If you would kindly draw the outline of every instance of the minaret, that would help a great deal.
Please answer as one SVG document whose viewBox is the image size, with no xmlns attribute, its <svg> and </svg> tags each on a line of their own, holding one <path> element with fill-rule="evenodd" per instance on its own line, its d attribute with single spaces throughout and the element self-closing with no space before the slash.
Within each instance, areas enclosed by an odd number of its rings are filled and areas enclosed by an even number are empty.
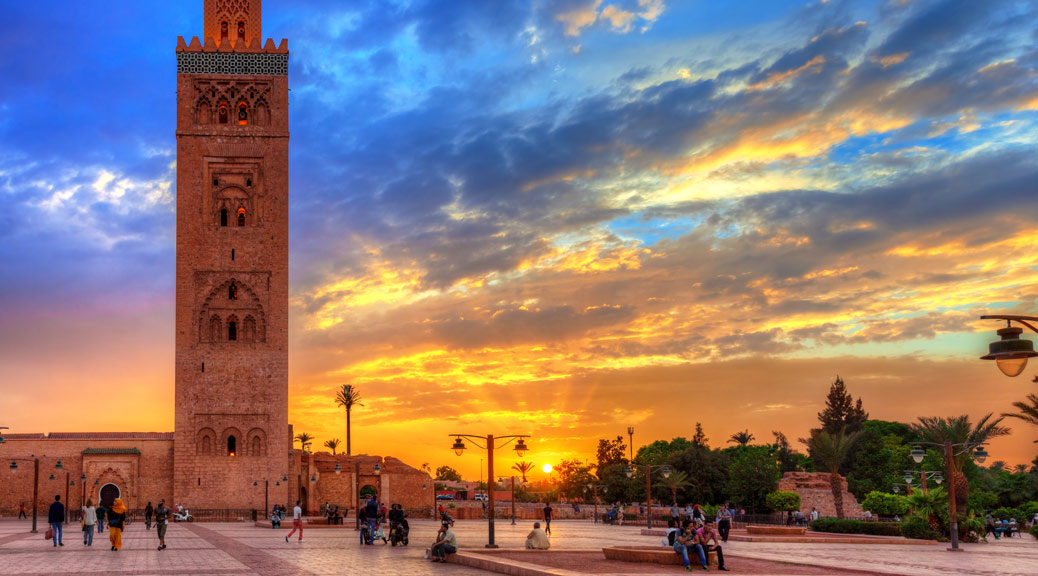
<svg viewBox="0 0 1038 576">
<path fill-rule="evenodd" d="M 205 40 L 177 41 L 177 125 L 176 402 L 173 500 L 190 508 L 262 508 L 290 501 L 286 483 L 276 484 L 289 470 L 290 440 L 287 411 L 288 377 L 288 52 L 286 39 L 276 48 L 272 40 L 261 41 L 261 0 L 205 0 Z"/>
</svg>

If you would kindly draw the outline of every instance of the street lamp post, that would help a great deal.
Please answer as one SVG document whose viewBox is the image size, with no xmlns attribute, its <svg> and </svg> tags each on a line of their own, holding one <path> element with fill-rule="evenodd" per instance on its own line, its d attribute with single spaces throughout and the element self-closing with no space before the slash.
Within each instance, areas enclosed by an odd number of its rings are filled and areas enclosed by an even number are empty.
<svg viewBox="0 0 1038 576">
<path fill-rule="evenodd" d="M 1038 322 L 1038 317 L 1013 315 L 983 315 L 980 319 L 1006 320 L 1007 326 L 996 331 L 1001 340 L 990 343 L 989 348 L 989 353 L 980 358 L 986 360 L 995 360 L 997 366 L 1006 376 L 1014 377 L 1022 373 L 1027 364 L 1028 359 L 1038 356 L 1031 341 L 1019 338 L 1023 331 L 1021 328 L 1012 326 L 1012 321 L 1024 326 L 1038 334 L 1038 329 L 1029 322 Z"/>
<path fill-rule="evenodd" d="M 668 479 L 671 474 L 671 468 L 667 465 L 644 465 L 645 470 L 647 493 L 647 528 L 652 529 L 652 509 L 651 486 L 651 473 L 653 468 L 659 468 L 663 477 Z M 625 471 L 626 476 L 629 478 L 633 477 L 635 470 L 629 466 Z"/>
<path fill-rule="evenodd" d="M 452 447 L 458 457 L 462 454 L 466 447 L 462 439 L 467 438 L 478 447 L 487 450 L 487 459 L 488 479 L 494 478 L 494 460 L 495 438 L 492 434 L 484 436 L 461 434 L 449 434 L 456 439 Z M 499 548 L 495 543 L 495 523 L 494 492 L 490 489 L 488 496 L 488 543 L 485 548 Z M 518 457 L 523 457 L 528 449 L 524 440 L 530 435 L 510 435 L 498 437 L 497 440 L 506 440 L 496 448 L 501 448 L 516 440 L 514 449 Z M 483 442 L 486 444 L 482 446 L 478 442 Z"/>
<path fill-rule="evenodd" d="M 629 442 L 630 460 L 633 464 L 633 441 L 634 427 L 630 425 L 627 430 L 629 437 Z"/>
<path fill-rule="evenodd" d="M 10 459 L 11 463 L 9 467 L 11 473 L 17 473 L 19 468 L 17 462 L 32 462 L 34 470 L 33 488 L 32 519 L 32 528 L 31 533 L 37 533 L 37 516 L 39 483 L 39 458 L 34 456 L 32 459 L 24 458 L 16 458 Z M 68 476 L 66 479 L 66 510 L 68 507 Z M 54 468 L 60 470 L 64 467 L 59 459 Z M 54 479 L 53 474 L 50 479 Z"/>
<path fill-rule="evenodd" d="M 989 454 L 981 447 L 985 444 L 968 442 L 958 443 L 915 442 L 915 446 L 911 452 L 911 456 L 917 464 L 922 463 L 925 456 L 925 451 L 921 449 L 919 445 L 939 446 L 944 448 L 947 472 L 949 480 L 948 492 L 949 502 L 949 521 L 950 537 L 952 546 L 948 551 L 963 551 L 959 546 L 955 488 L 954 457 L 974 450 L 974 457 L 978 463 L 983 463 Z M 963 448 L 956 455 L 955 448 Z"/>
<path fill-rule="evenodd" d="M 591 483 L 586 486 L 585 491 L 588 489 L 592 490 L 594 502 L 594 510 L 593 523 L 598 523 L 598 514 L 597 510 L 598 504 L 599 499 L 597 493 L 598 488 L 602 488 L 605 493 L 607 490 L 607 485 L 595 484 Z"/>
<path fill-rule="evenodd" d="M 515 477 L 513 474 L 511 477 L 511 525 L 516 525 L 515 518 L 516 513 L 515 496 Z M 503 477 L 498 480 L 503 483 L 504 479 Z"/>
<path fill-rule="evenodd" d="M 924 493 L 928 493 L 927 480 L 932 478 L 938 485 L 942 484 L 944 479 L 941 471 L 913 470 L 907 470 L 906 469 L 904 479 L 906 483 L 910 488 L 914 478 L 914 474 L 919 474 L 921 478 L 921 488 Z"/>
</svg>

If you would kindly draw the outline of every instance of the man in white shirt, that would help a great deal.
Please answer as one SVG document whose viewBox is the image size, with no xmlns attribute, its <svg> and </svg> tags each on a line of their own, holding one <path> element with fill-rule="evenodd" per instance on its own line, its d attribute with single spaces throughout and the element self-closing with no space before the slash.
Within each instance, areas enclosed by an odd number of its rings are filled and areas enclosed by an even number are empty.
<svg viewBox="0 0 1038 576">
<path fill-rule="evenodd" d="M 301 501 L 297 500 L 293 509 L 293 530 L 285 537 L 285 541 L 288 542 L 291 535 L 295 533 L 298 528 L 299 533 L 298 542 L 303 542 L 302 510 L 300 506 Z"/>
</svg>

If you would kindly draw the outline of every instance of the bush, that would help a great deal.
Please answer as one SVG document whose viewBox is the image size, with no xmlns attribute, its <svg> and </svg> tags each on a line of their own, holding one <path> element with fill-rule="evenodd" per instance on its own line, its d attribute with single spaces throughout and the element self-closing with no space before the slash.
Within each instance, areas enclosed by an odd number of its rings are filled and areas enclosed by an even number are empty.
<svg viewBox="0 0 1038 576">
<path fill-rule="evenodd" d="M 913 539 L 932 540 L 936 540 L 940 539 L 940 534 L 931 528 L 926 519 L 916 516 L 909 516 L 901 523 L 900 530 L 902 535 L 907 538 Z"/>
<path fill-rule="evenodd" d="M 1036 523 L 1030 528 L 1029 533 L 1036 539 L 1038 539 L 1038 523 Z"/>
<path fill-rule="evenodd" d="M 864 522 L 859 520 L 847 519 L 825 518 L 811 522 L 810 526 L 812 530 L 822 532 L 848 534 L 861 534 L 887 536 L 901 536 L 900 524 L 883 522 Z"/>
<path fill-rule="evenodd" d="M 776 511 L 788 511 L 799 510 L 801 503 L 801 499 L 798 493 L 786 491 L 776 491 L 768 494 L 766 498 L 766 503 L 769 508 Z"/>
<path fill-rule="evenodd" d="M 867 494 L 862 501 L 861 505 L 863 509 L 870 510 L 877 514 L 887 516 L 902 515 L 907 513 L 909 508 L 906 498 L 903 496 L 895 495 L 877 491 L 874 491 Z"/>
<path fill-rule="evenodd" d="M 1022 512 L 1025 519 L 1030 519 L 1034 517 L 1035 513 L 1038 513 L 1038 501 L 1030 501 L 1020 506 L 1019 509 Z M 1019 521 L 1021 517 L 1017 517 Z"/>
</svg>

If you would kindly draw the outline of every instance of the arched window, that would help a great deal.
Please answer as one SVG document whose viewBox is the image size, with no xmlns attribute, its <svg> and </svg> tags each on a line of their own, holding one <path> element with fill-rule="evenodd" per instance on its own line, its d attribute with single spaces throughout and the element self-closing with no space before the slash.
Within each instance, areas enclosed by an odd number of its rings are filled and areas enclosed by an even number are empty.
<svg viewBox="0 0 1038 576">
<path fill-rule="evenodd" d="M 253 456 L 262 456 L 262 445 L 261 440 L 257 435 L 252 438 L 250 453 Z"/>
<path fill-rule="evenodd" d="M 245 22 L 243 21 L 239 21 L 238 24 L 238 39 L 241 40 L 245 40 Z"/>
<path fill-rule="evenodd" d="M 212 442 L 210 436 L 205 436 L 202 438 L 201 449 L 201 454 L 204 456 L 210 456 L 212 453 Z"/>
<path fill-rule="evenodd" d="M 222 21 L 220 25 L 221 40 L 229 37 L 229 25 L 227 21 Z"/>
<path fill-rule="evenodd" d="M 218 111 L 218 122 L 221 124 L 227 124 L 229 120 L 229 106 L 225 103 L 220 103 Z"/>
<path fill-rule="evenodd" d="M 233 320 L 228 320 L 228 341 L 237 341 L 237 321 Z"/>
<path fill-rule="evenodd" d="M 237 442 L 235 436 L 232 435 L 228 437 L 227 444 L 227 452 L 229 456 L 235 456 L 237 453 Z"/>
<path fill-rule="evenodd" d="M 221 324 L 221 319 L 215 315 L 210 318 L 210 332 L 209 337 L 210 341 L 215 342 L 220 341 L 222 333 Z"/>
<path fill-rule="evenodd" d="M 231 283 L 228 288 L 228 300 L 238 300 L 238 290 L 235 283 Z"/>
<path fill-rule="evenodd" d="M 248 119 L 247 102 L 240 102 L 238 106 L 238 125 L 248 125 Z"/>
<path fill-rule="evenodd" d="M 256 323 L 254 317 L 250 315 L 243 320 L 244 340 L 246 342 L 254 342 L 256 339 Z"/>
<path fill-rule="evenodd" d="M 221 209 L 220 214 L 220 226 L 224 227 L 228 226 L 228 209 Z"/>
<path fill-rule="evenodd" d="M 245 226 L 246 210 L 243 208 L 239 208 L 237 215 L 237 226 L 241 227 Z"/>
</svg>

